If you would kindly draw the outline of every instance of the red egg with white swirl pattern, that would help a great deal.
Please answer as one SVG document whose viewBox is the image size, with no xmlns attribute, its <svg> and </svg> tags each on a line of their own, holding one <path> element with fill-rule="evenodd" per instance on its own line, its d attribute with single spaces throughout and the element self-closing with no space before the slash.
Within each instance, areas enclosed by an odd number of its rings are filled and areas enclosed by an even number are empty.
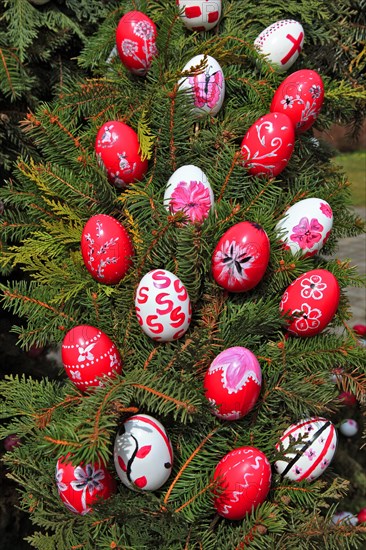
<svg viewBox="0 0 366 550">
<path fill-rule="evenodd" d="M 157 54 L 156 40 L 157 32 L 155 23 L 145 14 L 139 11 L 134 10 L 126 13 L 119 21 L 116 31 L 116 44 L 119 57 L 126 68 L 133 73 L 142 76 L 146 74 L 149 69 L 154 58 Z"/>
</svg>

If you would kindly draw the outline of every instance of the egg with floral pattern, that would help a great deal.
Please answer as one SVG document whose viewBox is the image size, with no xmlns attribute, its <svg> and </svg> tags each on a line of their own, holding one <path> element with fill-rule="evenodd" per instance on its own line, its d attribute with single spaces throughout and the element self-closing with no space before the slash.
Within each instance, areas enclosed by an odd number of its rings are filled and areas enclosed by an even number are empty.
<svg viewBox="0 0 366 550">
<path fill-rule="evenodd" d="M 126 13 L 119 21 L 116 31 L 116 44 L 118 53 L 121 60 L 125 67 L 133 73 L 139 75 L 144 76 L 150 67 L 153 59 L 157 54 L 156 40 L 157 32 L 155 23 L 145 14 L 139 11 L 134 10 Z"/>
<path fill-rule="evenodd" d="M 276 225 L 276 229 L 281 240 L 284 244 L 286 249 L 289 249 L 294 255 L 300 253 L 307 257 L 315 255 L 326 243 L 330 235 L 333 225 L 333 213 L 331 207 L 326 201 L 319 198 L 307 198 L 296 203 L 287 210 L 284 216 Z"/>
<path fill-rule="evenodd" d="M 314 417 L 302 420 L 286 429 L 276 446 L 277 451 L 283 452 L 283 458 L 279 458 L 274 465 L 276 472 L 282 476 L 295 481 L 307 480 L 311 481 L 322 475 L 332 460 L 336 450 L 337 444 L 337 435 L 336 430 L 331 421 L 321 417 Z"/>
<path fill-rule="evenodd" d="M 177 169 L 169 179 L 167 185 L 164 196 L 164 205 L 172 215 L 178 212 L 183 212 L 191 223 L 202 223 L 208 216 L 214 205 L 214 195 L 210 184 L 205 173 L 199 167 L 192 165 L 184 165 Z"/>
<path fill-rule="evenodd" d="M 247 221 L 236 224 L 228 229 L 220 239 L 215 248 L 212 258 L 212 273 L 214 278 L 218 285 L 231 292 L 242 292 L 250 290 L 256 286 L 264 276 L 268 265 L 270 254 L 270 243 L 267 235 L 263 228 L 258 224 Z"/>
<path fill-rule="evenodd" d="M 181 12 L 180 17 L 185 27 L 190 30 L 198 32 L 211 30 L 213 28 L 217 25 L 221 16 L 222 4 L 222 0 L 176 0 L 177 4 Z"/>
<path fill-rule="evenodd" d="M 338 308 L 340 297 L 340 286 L 335 276 L 327 270 L 323 269 L 315 269 L 304 274 L 297 278 L 287 289 L 284 293 L 280 305 L 280 314 L 287 317 L 287 330 L 292 334 L 302 337 L 311 337 L 323 331 L 332 320 Z"/>
</svg>

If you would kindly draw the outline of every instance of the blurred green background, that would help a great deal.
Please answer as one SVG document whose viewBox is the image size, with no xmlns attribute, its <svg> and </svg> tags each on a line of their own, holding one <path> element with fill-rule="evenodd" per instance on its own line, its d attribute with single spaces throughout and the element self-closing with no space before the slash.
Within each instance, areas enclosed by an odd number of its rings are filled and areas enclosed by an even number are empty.
<svg viewBox="0 0 366 550">
<path fill-rule="evenodd" d="M 353 206 L 358 207 L 366 207 L 366 151 L 357 151 L 338 155 L 333 159 L 335 163 L 342 166 L 351 184 L 350 188 L 352 196 Z"/>
</svg>

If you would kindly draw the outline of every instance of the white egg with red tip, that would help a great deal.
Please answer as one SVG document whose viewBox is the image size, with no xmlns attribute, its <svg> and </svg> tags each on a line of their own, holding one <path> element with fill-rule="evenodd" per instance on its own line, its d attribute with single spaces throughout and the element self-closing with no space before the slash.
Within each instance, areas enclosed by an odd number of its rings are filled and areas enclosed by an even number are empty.
<svg viewBox="0 0 366 550">
<path fill-rule="evenodd" d="M 180 279 L 175 275 L 169 271 L 164 269 L 156 269 L 147 273 L 141 280 L 136 291 L 135 302 L 135 309 L 138 321 L 143 331 L 151 338 L 155 340 L 164 342 L 173 341 L 182 337 L 188 329 L 191 319 L 192 312 L 190 299 L 186 288 Z"/>
<path fill-rule="evenodd" d="M 177 4 L 181 12 L 180 17 L 185 27 L 190 30 L 199 32 L 202 31 L 207 31 L 213 29 L 218 23 L 220 19 L 222 10 L 222 0 L 176 0 Z"/>
<path fill-rule="evenodd" d="M 278 72 L 285 72 L 295 63 L 302 49 L 304 41 L 304 30 L 301 24 L 295 20 L 285 19 L 274 23 L 262 31 L 255 40 L 254 45 L 260 52 L 266 56 L 270 64 L 274 66 Z"/>
<path fill-rule="evenodd" d="M 190 72 L 189 76 L 184 77 L 179 81 L 180 89 L 189 91 L 192 100 L 194 114 L 198 117 L 206 115 L 216 115 L 222 107 L 225 96 L 225 80 L 222 68 L 216 60 L 211 56 L 202 54 L 194 57 L 184 66 L 182 72 Z"/>
<path fill-rule="evenodd" d="M 137 414 L 126 420 L 116 436 L 114 447 L 114 462 L 117 473 L 124 485 L 133 490 L 156 491 L 167 481 L 171 473 L 173 462 L 173 451 L 171 443 L 164 426 L 157 419 L 145 414 Z"/>
<path fill-rule="evenodd" d="M 351 437 L 355 436 L 358 432 L 359 429 L 357 421 L 353 419 L 344 419 L 341 423 L 339 427 L 340 432 L 345 436 L 347 437 Z"/>
<path fill-rule="evenodd" d="M 209 181 L 205 173 L 199 167 L 192 165 L 184 165 L 177 169 L 171 176 L 168 181 L 164 196 L 164 205 L 171 214 L 175 214 L 178 212 L 183 212 L 191 223 L 202 223 L 208 216 L 214 205 L 214 195 Z"/>
<path fill-rule="evenodd" d="M 314 417 L 302 420 L 286 429 L 276 446 L 277 451 L 283 451 L 283 459 L 278 459 L 275 463 L 275 470 L 283 477 L 296 481 L 306 480 L 311 481 L 322 475 L 332 460 L 336 450 L 337 444 L 337 433 L 333 423 L 324 418 L 318 417 Z"/>
<path fill-rule="evenodd" d="M 294 255 L 300 253 L 307 257 L 315 255 L 326 243 L 330 235 L 333 225 L 333 213 L 331 207 L 326 201 L 319 198 L 307 198 L 296 203 L 287 210 L 284 216 L 276 225 L 276 229 L 281 240 L 284 244 L 286 249 L 289 249 Z"/>
</svg>

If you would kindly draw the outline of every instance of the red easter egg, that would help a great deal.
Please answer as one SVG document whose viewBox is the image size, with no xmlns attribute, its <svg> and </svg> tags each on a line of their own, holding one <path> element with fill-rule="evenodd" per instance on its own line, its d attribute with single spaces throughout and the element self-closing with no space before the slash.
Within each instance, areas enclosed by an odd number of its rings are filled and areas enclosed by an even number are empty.
<svg viewBox="0 0 366 550">
<path fill-rule="evenodd" d="M 128 233 L 122 224 L 114 218 L 110 216 L 102 214 L 98 214 L 90 218 L 84 227 L 81 239 L 81 250 L 84 263 L 88 271 L 97 281 L 107 284 L 116 284 L 125 276 L 132 263 L 131 258 L 134 252 L 131 240 Z"/>
<path fill-rule="evenodd" d="M 99 163 L 105 168 L 108 178 L 111 184 L 118 188 L 125 188 L 128 184 L 142 179 L 146 172 L 148 167 L 148 160 L 143 160 L 139 152 L 140 146 L 136 132 L 130 126 L 118 121 L 108 121 L 102 125 L 97 134 L 95 145 L 95 150 Z"/>
<path fill-rule="evenodd" d="M 243 139 L 241 145 L 241 153 L 244 160 L 243 164 L 251 175 L 266 175 L 272 177 L 276 176 L 282 172 L 286 167 L 294 150 L 295 134 L 293 124 L 287 114 L 277 113 L 269 113 L 259 118 L 249 129 Z"/>
<path fill-rule="evenodd" d="M 204 381 L 205 394 L 213 409 L 213 413 L 220 418 L 226 420 L 236 420 L 241 418 L 247 414 L 254 406 L 258 398 L 261 388 L 261 384 L 262 378 L 260 365 L 255 355 L 249 349 L 242 347 L 236 346 L 227 349 L 223 351 L 214 359 L 206 373 Z"/>
<path fill-rule="evenodd" d="M 366 508 L 362 508 L 364 509 L 361 509 L 357 516 L 358 522 L 361 523 L 366 523 Z"/>
<path fill-rule="evenodd" d="M 107 469 L 100 463 L 74 465 L 63 457 L 60 457 L 57 462 L 55 476 L 59 494 L 61 499 L 67 508 L 74 513 L 84 515 L 92 511 L 91 506 L 102 500 L 106 500 L 112 495 L 115 490 L 115 481 Z"/>
<path fill-rule="evenodd" d="M 228 229 L 220 239 L 214 251 L 212 259 L 212 270 L 213 276 L 218 285 L 232 292 L 241 292 L 250 290 L 257 285 L 264 275 L 269 261 L 270 253 L 270 245 L 268 237 L 266 233 L 260 225 L 247 221 L 236 224 Z"/>
<path fill-rule="evenodd" d="M 284 293 L 280 305 L 280 311 L 281 315 L 289 314 L 297 316 L 288 322 L 288 331 L 298 336 L 303 337 L 313 336 L 323 331 L 333 318 L 337 310 L 340 297 L 340 289 L 338 281 L 333 274 L 324 269 L 315 269 L 304 274 L 296 279 L 287 289 Z"/>
<path fill-rule="evenodd" d="M 218 480 L 218 485 L 220 492 L 214 499 L 214 507 L 220 515 L 230 520 L 240 520 L 244 518 L 246 514 L 251 512 L 264 502 L 269 492 L 271 481 L 271 467 L 267 458 L 263 452 L 254 447 L 245 446 L 236 449 L 228 453 L 218 464 L 214 473 L 214 480 Z"/>
<path fill-rule="evenodd" d="M 274 94 L 270 108 L 271 113 L 284 113 L 290 118 L 298 134 L 303 133 L 311 127 L 319 114 L 324 100 L 324 86 L 321 77 L 317 72 L 307 69 L 302 69 L 291 74 L 284 80 Z"/>
<path fill-rule="evenodd" d="M 118 53 L 121 60 L 125 67 L 133 73 L 139 75 L 145 75 L 150 67 L 153 58 L 157 55 L 156 40 L 157 31 L 155 23 L 146 15 L 139 11 L 130 11 L 123 16 L 120 20 L 116 30 L 116 44 Z"/>
<path fill-rule="evenodd" d="M 102 386 L 102 381 L 98 379 L 105 377 L 112 378 L 117 374 L 122 373 L 122 366 L 120 354 L 116 346 L 108 336 L 100 330 L 92 326 L 86 325 L 78 325 L 67 332 L 63 340 L 61 352 L 62 356 L 62 360 L 66 373 L 75 386 L 82 390 L 86 390 L 89 387 Z"/>
</svg>

